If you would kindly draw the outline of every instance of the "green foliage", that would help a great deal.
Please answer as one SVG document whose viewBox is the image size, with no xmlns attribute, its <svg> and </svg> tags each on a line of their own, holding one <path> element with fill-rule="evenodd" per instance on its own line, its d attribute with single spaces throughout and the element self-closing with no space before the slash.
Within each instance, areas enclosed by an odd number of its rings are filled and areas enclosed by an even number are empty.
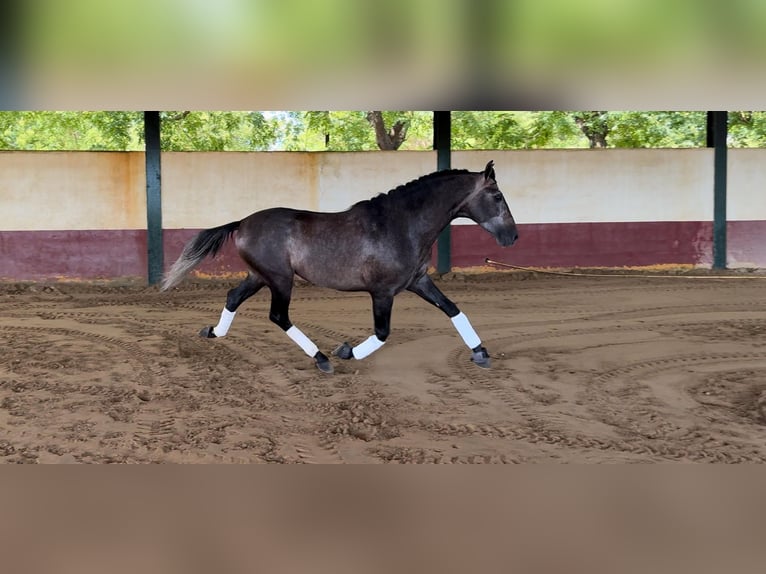
<svg viewBox="0 0 766 574">
<path fill-rule="evenodd" d="M 700 147 L 706 145 L 706 112 L 610 112 L 608 117 L 609 131 L 608 143 L 610 147 L 631 148 L 669 148 Z"/>
<path fill-rule="evenodd" d="M 728 145 L 732 147 L 766 147 L 766 112 L 760 111 L 742 111 L 738 112 L 730 112 L 728 126 L 729 131 L 728 138 Z"/>
<path fill-rule="evenodd" d="M 262 151 L 270 149 L 276 140 L 278 131 L 276 122 L 265 117 L 262 112 L 161 112 L 161 148 L 166 151 Z"/>
<path fill-rule="evenodd" d="M 457 111 L 452 113 L 452 148 L 457 150 L 480 149 L 516 149 L 526 147 L 528 133 L 525 126 L 524 112 L 487 112 Z"/>
<path fill-rule="evenodd" d="M 587 147 L 587 140 L 578 128 L 571 113 L 562 111 L 543 111 L 530 114 L 532 116 L 530 121 L 528 143 L 525 147 L 534 148 L 572 148 Z"/>
<path fill-rule="evenodd" d="M 0 111 L 0 148 L 8 150 L 119 150 L 142 149 L 143 115 L 139 112 L 60 112 L 40 111 L 18 112 Z"/>
<path fill-rule="evenodd" d="M 452 146 L 454 150 L 499 149 L 586 148 L 600 135 L 610 148 L 676 148 L 705 146 L 706 137 L 706 112 L 659 111 L 655 112 L 620 111 L 601 112 L 583 111 L 454 111 L 452 115 Z M 162 111 L 162 149 L 166 151 L 258 151 L 273 150 L 304 151 L 371 151 L 379 148 L 366 111 L 240 112 Z M 143 150 L 143 114 L 139 112 L 50 112 L 44 111 L 0 112 L 0 150 Z M 425 150 L 433 147 L 433 113 L 426 111 L 383 111 L 382 115 L 387 130 L 399 121 L 407 123 L 407 136 L 399 150 Z M 766 147 L 766 112 L 744 111 L 729 113 L 729 145 L 733 147 Z"/>
<path fill-rule="evenodd" d="M 288 150 L 323 151 L 370 151 L 379 149 L 371 126 L 365 111 L 308 111 L 304 112 L 287 112 L 285 118 L 287 125 L 282 129 L 281 148 Z M 382 115 L 387 128 L 399 120 L 408 123 L 408 134 L 404 144 L 398 149 L 430 149 L 432 145 L 432 113 L 413 111 L 402 112 L 394 111 L 384 111 Z"/>
</svg>

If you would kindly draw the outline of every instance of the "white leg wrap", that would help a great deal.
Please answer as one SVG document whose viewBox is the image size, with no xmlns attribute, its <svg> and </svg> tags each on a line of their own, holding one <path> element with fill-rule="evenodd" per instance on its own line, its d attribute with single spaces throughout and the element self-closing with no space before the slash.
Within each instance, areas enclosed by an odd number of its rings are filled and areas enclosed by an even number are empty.
<svg viewBox="0 0 766 574">
<path fill-rule="evenodd" d="M 318 347 L 299 329 L 294 324 L 285 332 L 295 343 L 299 345 L 304 352 L 310 357 L 314 357 L 318 351 Z"/>
<path fill-rule="evenodd" d="M 224 307 L 221 316 L 217 325 L 213 329 L 213 333 L 218 337 L 222 337 L 226 335 L 235 316 L 236 312 L 229 311 Z"/>
<path fill-rule="evenodd" d="M 481 341 L 477 333 L 476 333 L 466 315 L 461 312 L 459 314 L 451 318 L 452 323 L 468 347 L 472 349 L 480 345 Z"/>
<path fill-rule="evenodd" d="M 383 346 L 385 342 L 378 339 L 377 336 L 373 335 L 352 349 L 352 353 L 355 359 L 359 360 L 368 356 Z"/>
</svg>

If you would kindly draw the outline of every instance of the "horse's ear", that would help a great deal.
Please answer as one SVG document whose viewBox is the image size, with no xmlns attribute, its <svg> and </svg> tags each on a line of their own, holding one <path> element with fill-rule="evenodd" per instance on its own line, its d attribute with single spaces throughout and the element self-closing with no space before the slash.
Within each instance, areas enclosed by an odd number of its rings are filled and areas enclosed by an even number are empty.
<svg viewBox="0 0 766 574">
<path fill-rule="evenodd" d="M 495 175 L 494 167 L 494 163 L 491 159 L 486 166 L 484 173 L 485 180 L 496 180 Z"/>
</svg>

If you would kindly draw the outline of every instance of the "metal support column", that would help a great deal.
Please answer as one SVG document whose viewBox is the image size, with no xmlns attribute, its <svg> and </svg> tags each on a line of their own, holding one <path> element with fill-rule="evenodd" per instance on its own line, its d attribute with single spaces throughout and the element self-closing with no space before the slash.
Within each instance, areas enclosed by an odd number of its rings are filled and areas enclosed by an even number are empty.
<svg viewBox="0 0 766 574">
<path fill-rule="evenodd" d="M 713 269 L 725 269 L 727 265 L 727 156 L 728 111 L 708 111 L 707 116 L 707 147 L 714 147 L 714 202 L 713 225 Z"/>
<path fill-rule="evenodd" d="M 433 123 L 434 139 L 434 147 L 437 152 L 437 170 L 451 169 L 451 111 L 434 111 Z M 441 274 L 451 271 L 451 233 L 450 224 L 440 234 L 437 241 L 437 272 Z"/>
<path fill-rule="evenodd" d="M 160 116 L 158 111 L 144 111 L 146 181 L 147 215 L 148 279 L 149 284 L 156 284 L 161 280 L 164 266 L 164 258 L 162 224 L 161 193 L 160 130 Z"/>
</svg>

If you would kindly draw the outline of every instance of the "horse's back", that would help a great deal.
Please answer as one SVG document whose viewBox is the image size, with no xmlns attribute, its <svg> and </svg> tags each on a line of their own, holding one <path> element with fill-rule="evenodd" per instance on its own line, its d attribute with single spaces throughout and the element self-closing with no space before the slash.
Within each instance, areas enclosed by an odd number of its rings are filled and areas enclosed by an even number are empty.
<svg viewBox="0 0 766 574">
<path fill-rule="evenodd" d="M 327 266 L 333 258 L 338 257 L 338 249 L 349 247 L 346 218 L 339 213 L 325 213 L 281 207 L 275 207 L 256 212 L 241 221 L 236 240 L 236 244 L 242 258 L 256 269 L 265 266 L 288 265 L 297 271 L 308 266 L 317 267 Z"/>
</svg>

